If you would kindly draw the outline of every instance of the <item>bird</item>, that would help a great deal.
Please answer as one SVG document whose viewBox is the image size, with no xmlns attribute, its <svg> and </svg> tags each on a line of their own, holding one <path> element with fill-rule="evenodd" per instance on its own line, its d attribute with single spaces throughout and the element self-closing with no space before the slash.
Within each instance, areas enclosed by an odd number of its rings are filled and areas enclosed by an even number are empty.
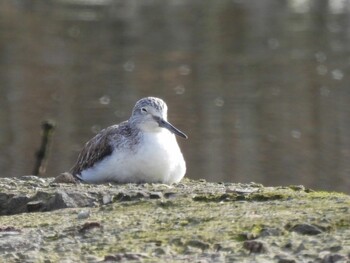
<svg viewBox="0 0 350 263">
<path fill-rule="evenodd" d="M 162 99 L 154 97 L 146 97 L 137 101 L 128 120 L 115 125 L 110 126 L 104 129 L 87 142 L 79 154 L 76 162 L 70 171 L 74 178 L 84 183 L 105 183 L 109 182 L 122 183 L 155 183 L 170 184 L 180 182 L 186 172 L 186 164 L 182 153 L 176 139 L 175 135 L 187 139 L 187 135 L 170 123 L 167 119 L 167 112 L 168 108 L 166 104 Z"/>
</svg>

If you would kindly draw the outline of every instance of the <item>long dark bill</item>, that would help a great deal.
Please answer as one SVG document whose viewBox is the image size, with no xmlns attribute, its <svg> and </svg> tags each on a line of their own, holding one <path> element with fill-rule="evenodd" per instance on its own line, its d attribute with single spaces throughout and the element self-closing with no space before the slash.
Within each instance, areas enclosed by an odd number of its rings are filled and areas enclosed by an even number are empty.
<svg viewBox="0 0 350 263">
<path fill-rule="evenodd" d="M 159 126 L 167 129 L 171 132 L 177 135 L 186 139 L 189 137 L 184 133 L 178 129 L 170 123 L 161 118 L 157 117 L 159 118 L 155 118 L 156 120 L 159 124 Z"/>
</svg>

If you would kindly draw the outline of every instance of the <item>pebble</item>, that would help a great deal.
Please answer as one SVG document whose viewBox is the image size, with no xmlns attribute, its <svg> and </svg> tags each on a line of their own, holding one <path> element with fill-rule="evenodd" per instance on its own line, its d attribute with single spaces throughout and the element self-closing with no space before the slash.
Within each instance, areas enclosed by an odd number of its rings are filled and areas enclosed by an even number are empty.
<svg viewBox="0 0 350 263">
<path fill-rule="evenodd" d="M 102 198 L 102 202 L 104 205 L 108 204 L 112 202 L 112 196 L 108 194 L 104 195 Z"/>
<path fill-rule="evenodd" d="M 321 261 L 323 263 L 328 263 L 341 262 L 339 261 L 344 262 L 348 262 L 344 256 L 339 254 L 327 254 L 329 255 L 325 255 Z"/>
<path fill-rule="evenodd" d="M 58 183 L 58 184 L 60 183 L 75 184 L 77 183 L 77 179 L 71 174 L 67 172 L 63 173 L 62 173 L 55 178 L 52 182 L 53 183 Z"/>
<path fill-rule="evenodd" d="M 155 255 L 165 255 L 166 253 L 165 249 L 163 248 L 156 248 L 153 252 L 152 254 Z"/>
<path fill-rule="evenodd" d="M 290 231 L 305 235 L 317 235 L 322 233 L 323 231 L 319 228 L 316 226 L 309 224 L 296 224 L 298 225 L 294 225 L 290 230 Z"/>
<path fill-rule="evenodd" d="M 170 199 L 176 198 L 178 195 L 176 192 L 166 192 L 165 194 L 164 192 L 164 197 Z"/>
<path fill-rule="evenodd" d="M 254 240 L 248 240 L 243 243 L 243 248 L 247 249 L 250 253 L 261 253 L 266 252 L 266 245 L 262 242 Z"/>
<path fill-rule="evenodd" d="M 79 233 L 84 233 L 92 229 L 99 228 L 100 228 L 101 230 L 102 226 L 99 222 L 87 222 L 79 229 Z"/>
<path fill-rule="evenodd" d="M 204 250 L 209 249 L 210 245 L 208 243 L 198 240 L 191 240 L 189 241 L 188 241 L 186 245 L 189 246 L 199 248 L 202 250 Z"/>
<path fill-rule="evenodd" d="M 117 253 L 119 254 L 111 255 L 106 255 L 103 261 L 106 262 L 111 261 L 115 262 L 116 261 L 121 261 L 123 260 L 128 261 L 132 260 L 136 261 L 137 260 L 139 261 L 143 259 L 143 258 L 147 258 L 149 257 L 145 254 L 141 253 Z"/>
<path fill-rule="evenodd" d="M 77 216 L 78 219 L 85 219 L 90 217 L 90 210 L 83 210 L 79 212 Z"/>
<path fill-rule="evenodd" d="M 260 232 L 260 237 L 273 236 L 277 236 L 281 235 L 281 230 L 276 228 L 263 228 Z"/>
<path fill-rule="evenodd" d="M 288 255 L 282 254 L 278 254 L 280 255 L 276 255 L 275 258 L 276 259 L 278 263 L 296 263 L 296 260 L 292 258 L 291 259 Z"/>
</svg>

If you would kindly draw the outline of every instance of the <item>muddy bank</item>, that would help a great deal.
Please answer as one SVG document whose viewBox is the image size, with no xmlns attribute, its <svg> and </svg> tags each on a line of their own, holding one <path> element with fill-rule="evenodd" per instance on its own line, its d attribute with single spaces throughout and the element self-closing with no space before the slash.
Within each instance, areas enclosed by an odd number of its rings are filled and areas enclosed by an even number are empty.
<svg viewBox="0 0 350 263">
<path fill-rule="evenodd" d="M 350 197 L 344 194 L 312 191 L 301 186 L 283 187 L 267 187 L 257 184 L 212 183 L 186 180 L 174 186 L 145 184 L 107 185 L 62 184 L 54 183 L 52 178 L 22 177 L 20 178 L 0 178 L 0 261 L 13 262 L 95 262 L 136 261 L 153 262 L 157 261 L 182 262 L 314 262 L 350 262 Z"/>
</svg>

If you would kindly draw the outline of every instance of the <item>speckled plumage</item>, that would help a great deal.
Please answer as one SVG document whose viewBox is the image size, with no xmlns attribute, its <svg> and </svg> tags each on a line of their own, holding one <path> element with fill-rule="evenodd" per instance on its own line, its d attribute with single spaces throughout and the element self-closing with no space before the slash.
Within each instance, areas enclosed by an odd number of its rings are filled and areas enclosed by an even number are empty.
<svg viewBox="0 0 350 263">
<path fill-rule="evenodd" d="M 174 133 L 187 139 L 187 136 L 167 122 L 167 107 L 164 101 L 160 99 L 151 97 L 141 99 L 137 102 L 128 121 L 123 122 L 118 125 L 111 126 L 103 130 L 90 140 L 79 154 L 77 162 L 70 171 L 74 176 L 83 181 L 93 183 L 113 182 L 126 183 L 142 183 L 146 182 L 163 183 L 171 183 L 180 181 L 184 175 L 186 170 L 185 162 L 175 137 Z"/>
<path fill-rule="evenodd" d="M 115 125 L 105 128 L 89 141 L 85 145 L 79 155 L 76 163 L 70 172 L 74 175 L 78 175 L 84 170 L 90 168 L 97 163 L 107 156 L 112 154 L 114 147 L 119 150 L 121 150 L 124 148 L 132 150 L 138 142 L 138 138 L 139 130 L 135 130 L 131 129 L 129 123 L 126 121 L 118 125 Z"/>
</svg>

